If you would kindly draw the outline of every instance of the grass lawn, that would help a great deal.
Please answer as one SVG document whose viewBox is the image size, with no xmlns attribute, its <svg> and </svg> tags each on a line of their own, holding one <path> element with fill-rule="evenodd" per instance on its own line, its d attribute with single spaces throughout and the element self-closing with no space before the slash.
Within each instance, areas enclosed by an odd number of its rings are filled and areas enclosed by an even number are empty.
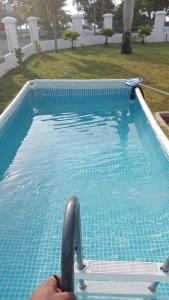
<svg viewBox="0 0 169 300">
<path fill-rule="evenodd" d="M 140 76 L 144 77 L 144 83 L 169 92 L 169 43 L 165 43 L 161 44 L 156 44 L 134 45 L 133 50 L 133 55 L 131 56 L 120 54 L 120 45 L 113 45 L 106 48 L 103 46 L 97 46 L 83 47 L 74 51 L 70 50 L 62 50 L 58 52 L 51 52 L 43 54 L 39 57 L 35 56 L 27 60 L 24 64 L 22 70 L 18 68 L 8 73 L 7 75 L 0 79 L 0 111 L 1 113 L 8 104 L 18 92 L 27 80 L 35 79 L 39 78 L 44 79 L 85 79 L 114 78 L 124 78 Z M 146 101 L 153 113 L 160 111 L 169 110 L 169 97 L 152 91 L 148 89 L 144 89 Z M 165 131 L 169 138 L 169 130 L 165 130 Z"/>
</svg>

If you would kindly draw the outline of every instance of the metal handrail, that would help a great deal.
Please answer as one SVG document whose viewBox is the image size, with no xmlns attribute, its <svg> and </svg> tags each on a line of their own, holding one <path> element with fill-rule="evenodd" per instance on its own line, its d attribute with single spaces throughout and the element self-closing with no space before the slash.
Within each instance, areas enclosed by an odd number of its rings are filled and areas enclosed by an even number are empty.
<svg viewBox="0 0 169 300">
<path fill-rule="evenodd" d="M 161 267 L 160 269 L 164 272 L 167 273 L 169 272 L 169 257 L 167 257 L 166 261 L 164 263 Z M 157 288 L 160 283 L 161 282 L 155 282 L 151 283 L 148 287 L 149 288 L 151 292 L 155 292 Z"/>
<path fill-rule="evenodd" d="M 82 271 L 85 267 L 83 262 L 82 247 L 81 222 L 80 213 L 80 207 L 78 199 L 74 196 L 68 200 L 65 210 L 62 238 L 61 263 L 61 277 L 60 284 L 62 291 L 74 292 L 74 255 L 76 251 L 77 264 L 77 268 Z M 161 270 L 167 274 L 169 271 L 169 256 L 165 263 L 161 266 Z M 155 292 L 159 282 L 153 282 L 147 287 L 153 292 Z M 87 288 L 83 279 L 79 280 L 81 290 Z"/>
<path fill-rule="evenodd" d="M 81 223 L 80 214 L 80 207 L 79 202 L 77 197 L 73 196 L 68 201 L 65 210 L 62 237 L 61 262 L 61 287 L 62 291 L 74 292 L 74 255 L 76 251 L 77 264 L 77 268 L 80 270 L 84 269 L 85 266 L 83 262 L 82 247 Z M 83 289 L 85 288 L 84 280 L 80 280 L 80 288 Z"/>
</svg>

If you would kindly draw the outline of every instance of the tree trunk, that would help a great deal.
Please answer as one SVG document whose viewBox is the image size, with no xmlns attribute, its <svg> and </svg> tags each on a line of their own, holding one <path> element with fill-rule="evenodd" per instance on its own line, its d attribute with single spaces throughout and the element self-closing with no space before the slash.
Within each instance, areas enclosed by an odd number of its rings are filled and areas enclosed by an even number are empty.
<svg viewBox="0 0 169 300">
<path fill-rule="evenodd" d="M 94 35 L 96 35 L 96 0 L 94 0 L 94 5 L 93 3 L 94 7 L 93 5 L 94 10 L 94 14 L 93 19 L 94 17 Z"/>
<path fill-rule="evenodd" d="M 145 42 L 145 36 L 143 34 L 141 38 L 141 43 L 144 44 Z"/>
<path fill-rule="evenodd" d="M 108 38 L 109 37 L 105 36 L 105 44 L 103 45 L 108 46 Z"/>
<path fill-rule="evenodd" d="M 55 51 L 58 51 L 58 47 L 57 38 L 57 32 L 55 27 L 54 35 L 55 49 Z"/>
<path fill-rule="evenodd" d="M 56 23 L 57 22 L 53 21 L 53 27 L 52 25 L 53 29 L 54 40 L 55 46 L 55 51 L 58 51 L 58 47 L 57 38 L 57 32 Z"/>
<path fill-rule="evenodd" d="M 126 54 L 132 54 L 132 36 L 131 32 L 133 19 L 134 5 L 134 0 L 124 0 L 123 9 L 123 33 L 122 42 L 121 53 Z"/>
<path fill-rule="evenodd" d="M 122 41 L 121 52 L 123 54 L 132 54 L 132 37 L 131 32 L 127 32 L 123 33 Z"/>
</svg>

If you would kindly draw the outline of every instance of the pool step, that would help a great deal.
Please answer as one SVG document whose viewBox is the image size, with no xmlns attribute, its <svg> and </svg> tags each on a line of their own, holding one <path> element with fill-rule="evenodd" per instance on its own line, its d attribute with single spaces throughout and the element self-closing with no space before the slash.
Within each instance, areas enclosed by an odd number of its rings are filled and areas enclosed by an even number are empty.
<svg viewBox="0 0 169 300">
<path fill-rule="evenodd" d="M 82 279 L 92 281 L 100 280 L 103 281 L 110 281 L 133 282 L 169 282 L 169 272 L 166 273 L 160 269 L 163 264 L 154 262 L 130 262 L 108 261 L 91 261 L 87 260 L 84 261 L 85 267 L 82 271 L 78 270 L 76 266 L 74 267 L 75 271 L 75 279 Z"/>
<path fill-rule="evenodd" d="M 78 295 L 78 299 L 81 298 L 86 298 L 98 297 L 99 300 L 101 296 L 102 297 L 111 299 L 115 298 L 115 299 L 119 298 L 124 299 L 124 298 L 133 299 L 133 298 L 138 299 L 151 299 L 152 296 L 155 296 L 155 294 L 151 292 L 148 288 L 148 283 L 128 282 L 104 282 L 100 282 L 86 281 L 86 288 L 82 291 L 77 285 L 76 292 L 77 297 Z"/>
<path fill-rule="evenodd" d="M 98 300 L 116 299 L 142 299 L 157 300 L 156 289 L 160 283 L 169 283 L 169 256 L 164 263 L 154 262 L 139 262 L 103 261 L 97 261 L 83 260 L 82 247 L 82 242 L 80 216 L 80 208 L 78 199 L 75 196 L 70 198 L 66 206 L 63 229 L 62 240 L 61 267 L 61 286 L 64 291 L 70 291 L 74 292 L 74 278 L 79 285 L 79 288 L 75 291 L 79 298 Z M 74 265 L 74 273 L 73 270 L 74 255 L 76 251 L 77 264 Z M 158 300 L 163 298 L 158 296 Z"/>
</svg>

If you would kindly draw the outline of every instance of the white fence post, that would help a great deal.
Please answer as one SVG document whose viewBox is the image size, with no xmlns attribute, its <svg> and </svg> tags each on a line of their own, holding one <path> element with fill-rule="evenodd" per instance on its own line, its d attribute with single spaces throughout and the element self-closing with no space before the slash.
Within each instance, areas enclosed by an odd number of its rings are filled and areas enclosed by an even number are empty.
<svg viewBox="0 0 169 300">
<path fill-rule="evenodd" d="M 155 43 L 156 41 L 159 42 L 161 41 L 162 43 L 164 40 L 164 25 L 165 21 L 166 13 L 165 11 L 157 11 L 155 14 L 155 20 L 153 32 L 154 39 Z"/>
<path fill-rule="evenodd" d="M 82 36 L 83 32 L 83 30 L 82 23 L 83 15 L 81 14 L 75 14 L 77 15 L 73 15 L 72 18 L 72 25 L 73 25 L 72 27 L 73 31 L 79 32 Z"/>
<path fill-rule="evenodd" d="M 27 19 L 27 20 L 29 27 L 31 42 L 31 43 L 35 43 L 33 42 L 37 41 L 39 42 L 39 37 L 38 22 L 38 18 L 33 16 L 32 16 Z"/>
<path fill-rule="evenodd" d="M 104 14 L 103 16 L 104 20 L 103 25 L 104 23 L 104 28 L 112 29 L 113 27 L 113 14 L 109 13 L 111 14 Z"/>
<path fill-rule="evenodd" d="M 9 52 L 13 52 L 15 50 L 13 49 L 18 49 L 19 47 L 18 39 L 16 29 L 16 22 L 17 22 L 16 18 L 10 17 L 5 17 L 0 21 L 4 24 L 7 38 L 8 48 Z"/>
</svg>

